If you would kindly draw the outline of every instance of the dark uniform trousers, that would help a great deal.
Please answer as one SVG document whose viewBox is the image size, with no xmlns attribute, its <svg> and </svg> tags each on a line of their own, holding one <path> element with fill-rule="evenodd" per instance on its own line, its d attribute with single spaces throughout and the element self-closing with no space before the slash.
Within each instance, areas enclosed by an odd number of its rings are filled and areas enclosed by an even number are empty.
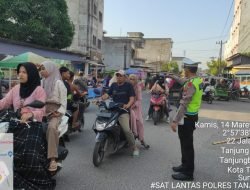
<svg viewBox="0 0 250 190">
<path fill-rule="evenodd" d="M 194 153 L 193 136 L 193 132 L 195 128 L 195 120 L 186 118 L 184 118 L 184 124 L 182 125 L 178 125 L 178 135 L 180 140 L 182 159 L 182 165 L 185 170 L 185 172 L 181 172 L 189 175 L 193 175 L 194 169 Z"/>
</svg>

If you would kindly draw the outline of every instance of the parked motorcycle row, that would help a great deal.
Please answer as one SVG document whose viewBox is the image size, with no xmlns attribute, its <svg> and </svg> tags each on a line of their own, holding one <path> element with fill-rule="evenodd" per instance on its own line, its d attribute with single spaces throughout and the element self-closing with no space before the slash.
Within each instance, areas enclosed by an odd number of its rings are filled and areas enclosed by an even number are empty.
<svg viewBox="0 0 250 190">
<path fill-rule="evenodd" d="M 208 89 L 204 88 L 203 91 L 205 92 L 203 98 L 203 100 L 207 101 L 208 103 L 212 103 L 212 100 L 227 100 L 225 101 L 233 100 L 237 101 L 241 99 L 250 99 L 250 94 L 247 86 L 242 86 L 238 80 L 236 79 L 229 79 L 221 77 L 211 77 L 205 79 L 205 84 L 207 88 Z"/>
<path fill-rule="evenodd" d="M 202 100 L 207 101 L 207 103 L 212 104 L 213 100 L 225 100 L 227 101 L 232 100 L 237 101 L 240 99 L 250 99 L 250 94 L 248 88 L 245 86 L 239 89 L 231 89 L 223 88 L 219 87 L 215 88 L 212 86 L 213 87 L 208 87 L 208 89 L 203 92 Z"/>
</svg>

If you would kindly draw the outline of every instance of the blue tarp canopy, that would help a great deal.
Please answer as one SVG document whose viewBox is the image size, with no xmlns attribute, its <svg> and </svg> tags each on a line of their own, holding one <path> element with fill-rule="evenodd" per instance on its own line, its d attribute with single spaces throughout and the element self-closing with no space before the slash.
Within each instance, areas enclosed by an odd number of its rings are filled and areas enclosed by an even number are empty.
<svg viewBox="0 0 250 190">
<path fill-rule="evenodd" d="M 126 74 L 130 75 L 128 74 L 139 74 L 143 71 L 141 69 L 135 68 L 130 68 L 125 71 L 126 73 Z"/>
</svg>

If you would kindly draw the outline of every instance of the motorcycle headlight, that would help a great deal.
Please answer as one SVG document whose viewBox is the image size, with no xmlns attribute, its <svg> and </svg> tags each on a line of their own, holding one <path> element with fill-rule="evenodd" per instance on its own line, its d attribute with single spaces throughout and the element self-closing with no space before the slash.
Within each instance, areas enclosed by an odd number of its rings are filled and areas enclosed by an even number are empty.
<svg viewBox="0 0 250 190">
<path fill-rule="evenodd" d="M 105 127 L 106 123 L 100 123 L 96 122 L 96 129 L 99 131 L 101 131 L 105 129 Z"/>
<path fill-rule="evenodd" d="M 110 127 L 114 125 L 116 121 L 114 120 L 106 126 L 106 128 Z"/>
</svg>

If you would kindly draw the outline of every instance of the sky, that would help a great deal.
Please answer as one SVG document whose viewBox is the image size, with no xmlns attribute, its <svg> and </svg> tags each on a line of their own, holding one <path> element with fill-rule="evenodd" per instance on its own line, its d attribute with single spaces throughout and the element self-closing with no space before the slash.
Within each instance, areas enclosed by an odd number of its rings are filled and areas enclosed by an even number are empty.
<svg viewBox="0 0 250 190">
<path fill-rule="evenodd" d="M 104 0 L 104 29 L 107 33 L 106 36 L 127 36 L 127 32 L 143 32 L 145 38 L 172 38 L 173 44 L 172 53 L 173 57 L 184 56 L 193 60 L 193 61 L 202 61 L 202 68 L 206 68 L 206 63 L 211 60 L 211 57 L 219 58 L 220 45 L 215 43 L 221 40 L 225 42 L 228 38 L 232 22 L 234 7 L 233 0 Z"/>
</svg>

